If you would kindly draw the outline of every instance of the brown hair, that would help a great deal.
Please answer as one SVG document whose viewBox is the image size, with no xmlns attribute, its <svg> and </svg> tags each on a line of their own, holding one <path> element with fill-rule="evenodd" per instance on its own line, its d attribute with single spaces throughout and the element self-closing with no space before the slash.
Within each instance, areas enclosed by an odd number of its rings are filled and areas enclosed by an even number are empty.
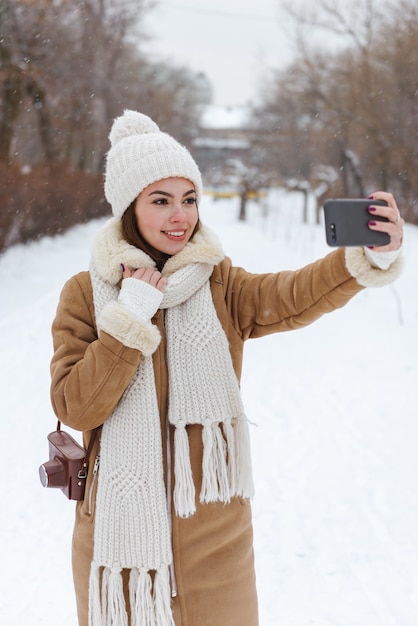
<svg viewBox="0 0 418 626">
<path fill-rule="evenodd" d="M 142 250 L 154 260 L 159 270 L 163 268 L 165 263 L 171 255 L 163 253 L 152 246 L 146 241 L 138 227 L 135 211 L 136 199 L 135 199 L 124 212 L 121 219 L 121 229 L 123 238 L 130 244 Z M 192 235 L 192 238 L 200 228 L 200 219 L 198 219 Z"/>
</svg>

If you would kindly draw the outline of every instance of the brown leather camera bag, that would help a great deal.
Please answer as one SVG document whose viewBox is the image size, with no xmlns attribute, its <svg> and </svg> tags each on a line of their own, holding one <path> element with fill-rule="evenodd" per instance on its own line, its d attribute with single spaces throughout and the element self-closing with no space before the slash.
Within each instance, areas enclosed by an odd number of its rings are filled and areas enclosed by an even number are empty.
<svg viewBox="0 0 418 626">
<path fill-rule="evenodd" d="M 62 430 L 60 421 L 58 421 L 56 430 L 50 433 L 47 438 L 49 446 L 49 460 L 39 467 L 39 474 L 41 482 L 44 487 L 55 488 L 61 489 L 66 497 L 73 500 L 83 500 L 88 469 L 88 464 L 90 455 L 97 432 L 97 428 L 93 430 L 87 451 L 68 433 Z"/>
</svg>

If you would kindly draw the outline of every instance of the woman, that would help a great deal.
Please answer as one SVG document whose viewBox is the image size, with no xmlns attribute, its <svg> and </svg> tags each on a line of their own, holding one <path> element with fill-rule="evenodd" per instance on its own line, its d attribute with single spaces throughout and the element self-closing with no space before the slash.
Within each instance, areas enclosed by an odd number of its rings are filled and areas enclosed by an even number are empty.
<svg viewBox="0 0 418 626">
<path fill-rule="evenodd" d="M 63 289 L 53 326 L 52 401 L 59 420 L 83 432 L 86 446 L 94 428 L 101 427 L 92 453 L 85 500 L 78 503 L 73 540 L 73 570 L 80 626 L 118 625 L 175 626 L 254 626 L 258 624 L 254 566 L 250 499 L 253 494 L 248 429 L 239 389 L 244 340 L 307 325 L 323 314 L 342 306 L 362 288 L 390 283 L 399 273 L 403 221 L 391 194 L 376 192 L 373 197 L 387 200 L 388 206 L 371 208 L 389 222 L 371 222 L 370 228 L 390 233 L 390 244 L 377 250 L 340 249 L 298 271 L 255 275 L 233 266 L 223 252 L 216 236 L 199 222 L 198 207 L 203 189 L 199 170 L 188 151 L 141 113 L 127 111 L 112 124 L 104 190 L 114 216 L 100 231 L 93 247 L 90 269 L 70 279 Z"/>
</svg>

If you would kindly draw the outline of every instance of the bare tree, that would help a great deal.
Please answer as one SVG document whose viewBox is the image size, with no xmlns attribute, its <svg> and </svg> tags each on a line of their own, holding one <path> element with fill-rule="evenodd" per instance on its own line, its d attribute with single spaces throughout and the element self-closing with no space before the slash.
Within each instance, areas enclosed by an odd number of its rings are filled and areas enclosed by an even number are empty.
<svg viewBox="0 0 418 626">
<path fill-rule="evenodd" d="M 300 53 L 297 59 L 287 70 L 276 75 L 273 86 L 266 93 L 255 117 L 260 121 L 259 143 L 266 167 L 276 167 L 281 178 L 295 189 L 321 190 L 317 197 L 323 200 L 324 194 L 362 195 L 377 187 L 388 189 L 397 193 L 401 201 L 409 203 L 408 219 L 417 219 L 413 206 L 418 189 L 414 172 L 418 164 L 415 142 L 417 134 L 418 107 L 416 96 L 418 87 L 415 66 L 418 50 L 418 13 L 415 0 L 402 0 L 400 4 L 393 2 L 391 10 L 378 11 L 381 5 L 372 0 L 363 3 L 353 2 L 349 10 L 363 11 L 361 20 L 343 11 L 338 1 L 323 0 L 318 3 L 322 11 L 314 16 L 292 12 L 297 21 Z M 340 46 L 338 53 L 330 54 L 326 47 L 312 49 L 301 34 L 303 26 L 314 24 L 329 32 L 344 37 L 345 46 Z M 318 180 L 318 172 L 327 172 L 328 192 L 325 180 Z"/>
<path fill-rule="evenodd" d="M 0 43 L 2 106 L 0 113 L 1 142 L 0 158 L 31 163 L 40 161 L 68 163 L 71 167 L 93 172 L 101 171 L 108 142 L 107 135 L 112 119 L 126 108 L 141 108 L 171 130 L 180 130 L 180 137 L 189 144 L 197 124 L 200 105 L 194 75 L 187 69 L 149 63 L 140 50 L 139 42 L 145 37 L 141 29 L 141 18 L 151 5 L 150 0 L 84 0 L 74 3 L 69 0 L 33 2 L 29 0 L 0 0 L 0 17 L 5 35 Z"/>
<path fill-rule="evenodd" d="M 30 57 L 27 42 L 36 39 L 30 27 L 24 31 L 21 22 L 23 6 L 12 0 L 0 0 L 0 31 L 2 35 L 0 42 L 0 88 L 1 92 L 0 105 L 0 159 L 7 162 L 11 159 L 12 144 L 15 136 L 15 126 L 20 115 L 22 102 L 30 102 L 33 106 L 36 118 L 39 124 L 39 135 L 47 159 L 53 158 L 53 151 L 48 121 L 48 113 L 45 107 L 45 92 L 38 72 L 33 70 Z M 43 11 L 42 2 L 38 10 Z"/>
<path fill-rule="evenodd" d="M 26 241 L 44 232 L 58 232 L 76 223 L 104 213 L 109 209 L 103 199 L 102 174 L 105 155 L 108 148 L 108 134 L 113 119 L 127 108 L 138 108 L 156 119 L 162 128 L 176 134 L 186 143 L 190 144 L 195 131 L 201 101 L 196 76 L 186 68 L 173 68 L 165 64 L 150 63 L 142 53 L 140 43 L 146 37 L 142 30 L 144 12 L 151 7 L 151 0 L 33 0 L 0 0 L 0 166 L 1 170 L 0 195 L 3 209 L 0 227 L 0 249 L 19 241 Z"/>
</svg>

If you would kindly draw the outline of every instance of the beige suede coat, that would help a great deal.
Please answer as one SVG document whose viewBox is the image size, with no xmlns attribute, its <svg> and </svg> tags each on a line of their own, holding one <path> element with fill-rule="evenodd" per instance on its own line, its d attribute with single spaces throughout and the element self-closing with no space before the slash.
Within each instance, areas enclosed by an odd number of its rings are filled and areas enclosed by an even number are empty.
<svg viewBox="0 0 418 626">
<path fill-rule="evenodd" d="M 210 281 L 215 309 L 228 339 L 236 376 L 240 378 L 245 339 L 261 337 L 272 333 L 300 328 L 312 322 L 322 315 L 342 306 L 365 286 L 390 282 L 395 274 L 372 268 L 360 249 L 339 250 L 300 270 L 258 275 L 234 267 L 227 257 L 215 267 Z M 196 499 L 197 513 L 186 520 L 172 515 L 172 541 L 174 560 L 172 575 L 172 605 L 176 626 L 258 626 L 258 616 L 253 551 L 253 541 L 250 502 L 235 498 L 228 504 L 202 504 Z M 102 424 L 110 415 L 133 377 L 142 355 L 140 350 L 125 345 L 106 332 L 97 333 L 90 276 L 87 271 L 71 278 L 64 286 L 53 325 L 54 354 L 51 365 L 52 379 L 51 391 L 53 407 L 59 419 L 70 427 L 82 431 L 86 446 L 92 429 Z M 85 501 L 77 503 L 73 543 L 73 571 L 80 626 L 88 625 L 87 608 L 88 582 L 93 550 L 93 536 L 96 486 L 101 474 L 94 474 L 94 460 L 101 444 L 97 438 L 91 459 Z M 167 457 L 167 436 L 173 437 L 172 427 L 166 425 L 168 380 L 165 353 L 165 339 L 162 312 L 158 311 L 152 321 L 159 329 L 162 339 L 153 356 L 153 360 L 160 415 L 166 477 L 170 475 L 170 461 Z M 199 425 L 188 426 L 192 466 L 197 495 L 201 489 L 202 439 Z"/>
</svg>

